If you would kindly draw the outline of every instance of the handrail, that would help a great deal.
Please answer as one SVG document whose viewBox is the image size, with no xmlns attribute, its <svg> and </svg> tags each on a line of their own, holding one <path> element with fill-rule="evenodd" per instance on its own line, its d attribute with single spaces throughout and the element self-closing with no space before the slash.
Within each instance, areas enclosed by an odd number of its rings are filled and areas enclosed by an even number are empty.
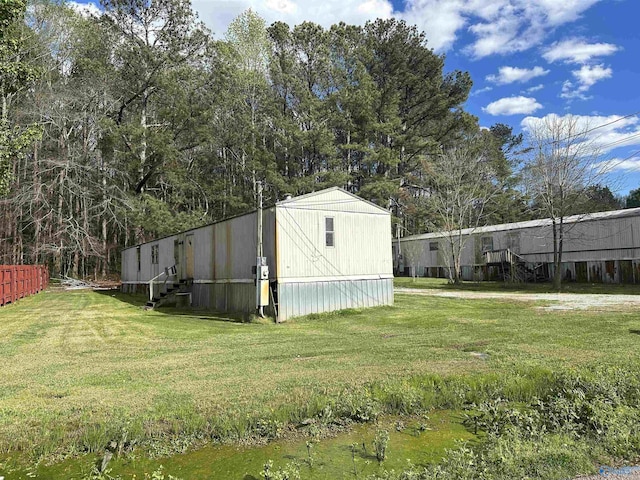
<svg viewBox="0 0 640 480">
<path fill-rule="evenodd" d="M 149 281 L 149 300 L 153 302 L 155 297 L 154 292 L 154 284 L 159 284 L 161 283 L 164 288 L 170 276 L 176 276 L 177 272 L 176 264 L 170 267 L 165 267 L 163 272 L 162 272 L 153 278 Z M 156 281 L 162 276 L 166 276 L 163 282 Z"/>
<path fill-rule="evenodd" d="M 525 258 L 518 254 L 514 252 L 513 252 L 509 249 L 508 249 L 514 257 L 515 256 L 520 262 L 525 263 L 527 263 L 525 259 Z"/>
<path fill-rule="evenodd" d="M 526 263 L 526 261 L 523 257 L 507 248 L 507 249 L 494 250 L 490 250 L 483 252 L 484 257 L 486 263 L 504 263 L 504 262 L 512 264 L 515 263 L 514 260 L 518 261 L 522 263 Z"/>
</svg>

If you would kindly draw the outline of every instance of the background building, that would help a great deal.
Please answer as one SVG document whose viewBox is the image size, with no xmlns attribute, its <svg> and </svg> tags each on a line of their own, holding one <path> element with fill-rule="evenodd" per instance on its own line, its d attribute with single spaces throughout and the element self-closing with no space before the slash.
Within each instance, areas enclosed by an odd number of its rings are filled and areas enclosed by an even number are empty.
<svg viewBox="0 0 640 480">
<path fill-rule="evenodd" d="M 331 188 L 283 201 L 263 211 L 263 248 L 269 270 L 269 312 L 280 321 L 297 316 L 343 309 L 393 304 L 393 285 L 390 212 L 339 188 Z M 168 269 L 170 280 L 159 288 L 167 290 L 173 283 L 181 281 L 181 291 L 190 293 L 193 305 L 223 311 L 255 312 L 256 308 L 255 272 L 257 235 L 257 215 L 256 211 L 125 249 L 122 253 L 122 287 L 124 291 L 147 289 L 150 281 L 156 276 L 164 283 L 163 272 Z"/>
<path fill-rule="evenodd" d="M 640 208 L 629 209 L 565 217 L 565 232 L 562 270 L 564 279 L 596 283 L 640 283 Z M 553 275 L 553 233 L 550 219 L 537 220 L 462 230 L 466 243 L 461 256 L 462 276 L 464 280 L 480 280 L 510 278 L 529 281 L 550 279 Z M 394 267 L 399 274 L 409 275 L 412 267 L 416 268 L 416 276 L 446 277 L 448 264 L 445 258 L 447 235 L 444 231 L 424 234 L 409 236 L 393 242 Z"/>
</svg>

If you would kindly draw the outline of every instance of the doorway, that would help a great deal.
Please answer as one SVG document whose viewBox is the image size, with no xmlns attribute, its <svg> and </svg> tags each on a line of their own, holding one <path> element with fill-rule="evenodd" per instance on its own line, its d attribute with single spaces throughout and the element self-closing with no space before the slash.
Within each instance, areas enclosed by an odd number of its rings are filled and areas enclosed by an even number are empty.
<svg viewBox="0 0 640 480">
<path fill-rule="evenodd" d="M 185 268 L 186 266 L 185 277 L 187 279 L 194 279 L 194 234 L 188 234 L 185 238 L 185 251 L 186 255 Z"/>
</svg>

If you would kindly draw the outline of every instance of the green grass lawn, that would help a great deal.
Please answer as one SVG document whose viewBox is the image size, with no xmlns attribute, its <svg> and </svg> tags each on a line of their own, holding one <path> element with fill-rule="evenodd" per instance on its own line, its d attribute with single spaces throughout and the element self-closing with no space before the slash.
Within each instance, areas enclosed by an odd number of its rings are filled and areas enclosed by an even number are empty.
<svg viewBox="0 0 640 480">
<path fill-rule="evenodd" d="M 396 306 L 313 316 L 279 325 L 264 323 L 239 323 L 207 312 L 174 310 L 144 311 L 139 307 L 144 298 L 112 293 L 47 291 L 0 309 L 0 452 L 54 459 L 66 454 L 99 451 L 110 441 L 114 431 L 136 424 L 136 438 L 158 438 L 170 432 L 198 433 L 211 419 L 244 417 L 307 403 L 313 396 L 335 394 L 345 388 L 425 374 L 457 374 L 479 372 L 512 372 L 520 368 L 578 366 L 587 363 L 615 363 L 638 358 L 640 315 L 634 311 L 610 308 L 605 311 L 551 312 L 537 309 L 536 304 L 493 300 L 468 300 L 419 296 L 396 295 Z"/>
<path fill-rule="evenodd" d="M 474 282 L 466 281 L 456 285 L 450 284 L 447 279 L 442 278 L 410 277 L 395 277 L 394 282 L 395 287 L 446 290 L 454 290 L 488 292 L 538 293 L 556 293 L 550 282 L 532 283 L 514 283 L 499 281 L 490 281 Z M 640 295 L 640 285 L 566 282 L 562 284 L 561 292 L 566 293 L 605 294 L 621 294 Z"/>
</svg>

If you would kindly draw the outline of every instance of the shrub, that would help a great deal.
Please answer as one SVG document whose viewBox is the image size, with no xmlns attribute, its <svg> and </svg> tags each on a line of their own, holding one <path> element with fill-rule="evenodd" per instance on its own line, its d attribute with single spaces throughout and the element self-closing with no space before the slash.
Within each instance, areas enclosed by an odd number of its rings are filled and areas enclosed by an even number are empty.
<svg viewBox="0 0 640 480">
<path fill-rule="evenodd" d="M 389 440 L 389 432 L 384 429 L 377 429 L 373 442 L 374 451 L 378 462 L 384 461 L 386 457 L 386 452 Z"/>
</svg>

